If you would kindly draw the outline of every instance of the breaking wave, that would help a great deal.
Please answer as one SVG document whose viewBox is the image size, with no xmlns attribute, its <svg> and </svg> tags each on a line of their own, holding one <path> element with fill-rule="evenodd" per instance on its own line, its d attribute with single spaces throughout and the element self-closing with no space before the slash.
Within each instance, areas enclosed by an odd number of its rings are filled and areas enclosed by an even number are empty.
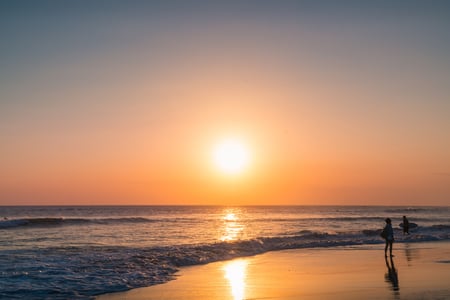
<svg viewBox="0 0 450 300">
<path fill-rule="evenodd" d="M 157 221 L 148 218 L 138 217 L 127 217 L 123 218 L 99 218 L 95 219 L 79 218 L 26 218 L 14 219 L 8 220 L 8 219 L 0 221 L 0 229 L 8 229 L 20 227 L 39 227 L 54 226 L 77 225 L 102 224 L 107 225 L 113 224 L 134 223 L 149 223 Z M 157 222 L 164 222 L 164 220 L 158 219 Z"/>
</svg>

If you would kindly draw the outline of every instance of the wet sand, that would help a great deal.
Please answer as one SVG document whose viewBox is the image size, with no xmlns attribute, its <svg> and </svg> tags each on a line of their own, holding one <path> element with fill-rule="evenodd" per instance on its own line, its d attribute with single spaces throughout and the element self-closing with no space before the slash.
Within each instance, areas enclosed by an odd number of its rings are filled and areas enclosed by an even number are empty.
<svg viewBox="0 0 450 300">
<path fill-rule="evenodd" d="M 400 299 L 450 299 L 450 242 L 431 242 L 427 243 L 395 244 L 393 260 L 384 257 L 384 245 L 374 245 L 337 247 L 320 249 L 300 249 L 271 252 L 256 256 L 183 268 L 177 274 L 177 279 L 164 284 L 117 293 L 107 294 L 96 298 L 100 300 L 137 299 L 157 300 L 188 299 L 227 299 L 232 300 L 255 299 Z"/>
</svg>

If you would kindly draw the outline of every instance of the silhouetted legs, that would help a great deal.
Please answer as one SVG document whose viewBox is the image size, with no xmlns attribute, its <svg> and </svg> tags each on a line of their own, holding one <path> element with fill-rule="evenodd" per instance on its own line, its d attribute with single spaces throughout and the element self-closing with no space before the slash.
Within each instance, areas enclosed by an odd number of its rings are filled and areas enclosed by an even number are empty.
<svg viewBox="0 0 450 300">
<path fill-rule="evenodd" d="M 392 255 L 392 251 L 393 241 L 388 241 L 390 240 L 386 239 L 385 250 L 385 256 L 387 256 L 387 251 L 389 247 L 390 256 L 394 256 Z"/>
</svg>

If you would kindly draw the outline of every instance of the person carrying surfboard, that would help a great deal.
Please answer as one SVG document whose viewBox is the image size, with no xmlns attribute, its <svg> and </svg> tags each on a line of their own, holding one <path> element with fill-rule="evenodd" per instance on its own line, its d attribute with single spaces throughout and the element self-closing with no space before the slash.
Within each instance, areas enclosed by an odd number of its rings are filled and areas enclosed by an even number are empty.
<svg viewBox="0 0 450 300">
<path fill-rule="evenodd" d="M 409 235 L 409 222 L 407 218 L 405 217 L 407 216 L 403 216 L 403 233 L 404 235 L 407 234 Z"/>
</svg>

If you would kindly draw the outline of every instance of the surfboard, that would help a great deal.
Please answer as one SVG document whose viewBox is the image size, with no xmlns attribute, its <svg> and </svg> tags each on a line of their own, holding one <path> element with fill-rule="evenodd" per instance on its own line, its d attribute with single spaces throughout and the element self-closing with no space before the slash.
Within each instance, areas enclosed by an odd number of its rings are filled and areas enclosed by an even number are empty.
<svg viewBox="0 0 450 300">
<path fill-rule="evenodd" d="M 409 228 L 412 229 L 418 227 L 418 224 L 410 222 L 409 224 Z M 403 222 L 398 225 L 402 228 L 404 227 Z"/>
</svg>

